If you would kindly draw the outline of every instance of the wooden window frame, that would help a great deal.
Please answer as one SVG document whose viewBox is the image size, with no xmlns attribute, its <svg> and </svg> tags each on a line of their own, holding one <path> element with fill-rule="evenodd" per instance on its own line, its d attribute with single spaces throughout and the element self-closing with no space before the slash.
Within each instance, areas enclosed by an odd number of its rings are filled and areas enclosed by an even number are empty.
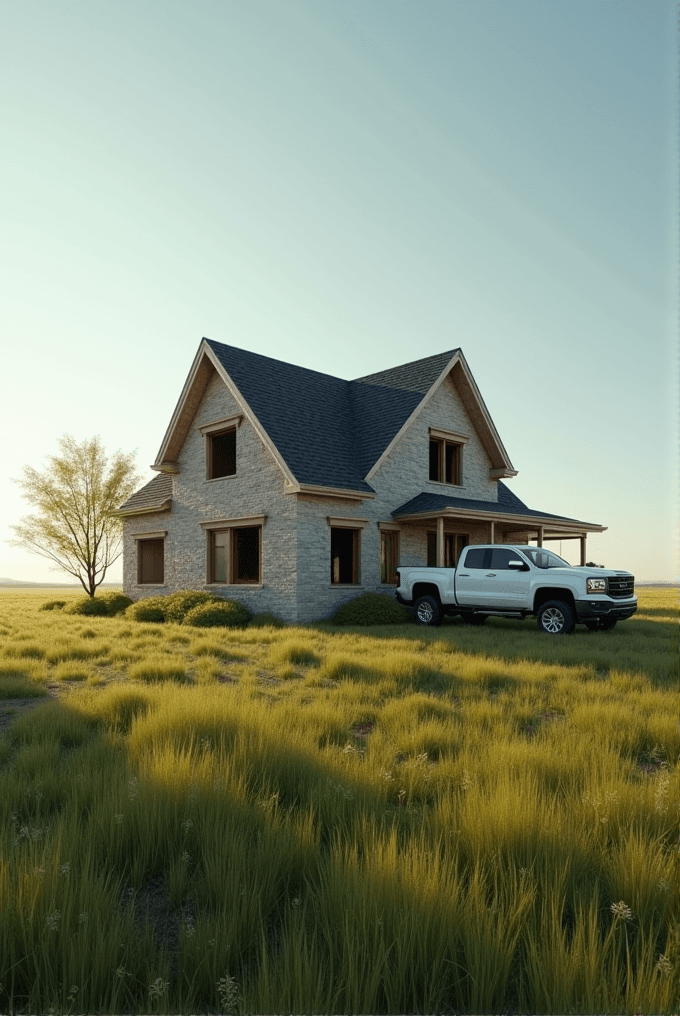
<svg viewBox="0 0 680 1016">
<path fill-rule="evenodd" d="M 211 481 L 225 479 L 237 475 L 237 461 L 238 453 L 236 433 L 242 422 L 242 413 L 234 416 L 215 421 L 199 426 L 198 429 L 205 439 L 206 469 L 206 481 Z M 235 433 L 234 463 L 234 472 L 217 477 L 213 476 L 213 439 L 232 431 Z"/>
<path fill-rule="evenodd" d="M 386 585 L 398 585 L 398 577 L 395 570 L 399 567 L 400 549 L 400 531 L 386 528 L 380 530 L 380 560 L 381 584 Z M 393 567 L 390 572 L 389 566 L 390 562 L 383 560 L 387 557 L 386 546 L 393 540 L 393 552 L 394 556 Z M 383 561 L 386 567 L 383 570 Z"/>
<path fill-rule="evenodd" d="M 165 559 L 166 555 L 165 550 L 167 531 L 139 534 L 133 534 L 136 544 L 136 565 L 137 567 L 136 580 L 136 586 L 165 586 Z M 162 556 L 163 576 L 161 582 L 153 581 L 143 581 L 142 574 L 142 562 L 143 544 L 156 543 L 160 543 L 162 547 Z"/>
<path fill-rule="evenodd" d="M 430 482 L 459 486 L 463 486 L 463 443 L 442 438 L 430 436 L 430 448 L 435 444 L 438 450 L 437 477 L 433 478 L 431 474 L 432 456 L 430 451 L 429 466 L 429 478 Z M 455 473 L 450 480 L 446 477 L 447 453 L 449 449 L 455 452 Z"/>
<path fill-rule="evenodd" d="M 262 586 L 263 562 L 263 526 L 261 522 L 254 522 L 249 525 L 230 525 L 222 527 L 217 526 L 208 528 L 208 584 L 213 585 L 227 586 L 231 585 Z M 245 529 L 256 529 L 258 533 L 258 576 L 256 580 L 236 578 L 234 574 L 234 565 L 236 558 L 236 545 L 237 533 Z M 226 544 L 226 577 L 224 581 L 215 580 L 215 535 L 224 533 L 229 534 Z"/>
</svg>

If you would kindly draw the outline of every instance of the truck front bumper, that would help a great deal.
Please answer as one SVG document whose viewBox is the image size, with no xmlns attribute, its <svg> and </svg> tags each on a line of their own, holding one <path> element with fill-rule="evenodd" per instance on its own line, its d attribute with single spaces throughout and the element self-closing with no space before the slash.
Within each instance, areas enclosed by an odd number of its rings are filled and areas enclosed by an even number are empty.
<svg viewBox="0 0 680 1016">
<path fill-rule="evenodd" d="M 601 619 L 610 619 L 623 620 L 632 616 L 637 610 L 637 597 L 636 599 L 619 602 L 612 600 L 575 600 L 575 606 L 578 621 Z"/>
</svg>

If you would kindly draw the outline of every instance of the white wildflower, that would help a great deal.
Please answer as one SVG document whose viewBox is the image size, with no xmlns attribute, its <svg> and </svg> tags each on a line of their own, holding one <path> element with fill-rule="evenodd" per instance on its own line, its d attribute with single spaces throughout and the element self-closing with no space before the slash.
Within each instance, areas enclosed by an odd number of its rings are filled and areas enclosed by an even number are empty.
<svg viewBox="0 0 680 1016">
<path fill-rule="evenodd" d="M 610 909 L 616 918 L 620 918 L 627 921 L 632 919 L 632 910 L 626 905 L 624 901 L 620 901 L 617 903 L 611 903 Z"/>
</svg>

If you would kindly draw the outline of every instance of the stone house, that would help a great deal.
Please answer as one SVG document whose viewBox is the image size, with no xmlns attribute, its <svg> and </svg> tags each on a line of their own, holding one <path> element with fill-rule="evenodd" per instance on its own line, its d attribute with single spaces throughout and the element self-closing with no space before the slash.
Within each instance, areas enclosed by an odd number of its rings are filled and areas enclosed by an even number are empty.
<svg viewBox="0 0 680 1016">
<path fill-rule="evenodd" d="M 338 605 L 368 590 L 393 594 L 397 563 L 453 566 L 465 544 L 579 538 L 583 561 L 587 532 L 602 532 L 604 527 L 528 508 L 502 481 L 516 474 L 460 348 L 351 381 L 347 381 L 203 338 L 153 467 L 160 474 L 129 498 L 117 511 L 124 519 L 124 589 L 134 599 L 186 589 L 205 589 L 242 602 L 255 613 L 271 611 L 290 623 L 329 617 Z"/>
</svg>

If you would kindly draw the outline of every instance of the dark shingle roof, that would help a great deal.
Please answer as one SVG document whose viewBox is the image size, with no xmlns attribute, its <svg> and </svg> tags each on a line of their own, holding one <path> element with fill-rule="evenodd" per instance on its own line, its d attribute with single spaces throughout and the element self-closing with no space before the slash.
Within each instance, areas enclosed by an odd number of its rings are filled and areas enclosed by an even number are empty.
<svg viewBox="0 0 680 1016">
<path fill-rule="evenodd" d="M 454 352 L 440 354 L 354 381 L 348 381 L 210 340 L 206 340 L 260 421 L 297 480 L 302 483 L 372 492 L 371 486 L 363 479 L 440 375 Z"/>
<path fill-rule="evenodd" d="M 424 397 L 458 350 L 454 349 L 434 356 L 425 358 L 356 379 L 359 382 L 418 393 Z"/>
<path fill-rule="evenodd" d="M 421 493 L 391 513 L 396 517 L 418 513 L 442 511 L 449 507 L 473 510 L 551 519 L 558 521 L 591 525 L 582 521 L 528 508 L 503 482 L 498 481 L 498 502 L 468 499 L 440 494 Z"/>
<path fill-rule="evenodd" d="M 160 473 L 139 490 L 130 496 L 124 504 L 119 507 L 118 511 L 128 513 L 136 511 L 143 512 L 150 511 L 155 508 L 160 509 L 172 496 L 172 477 L 165 473 Z"/>
</svg>

